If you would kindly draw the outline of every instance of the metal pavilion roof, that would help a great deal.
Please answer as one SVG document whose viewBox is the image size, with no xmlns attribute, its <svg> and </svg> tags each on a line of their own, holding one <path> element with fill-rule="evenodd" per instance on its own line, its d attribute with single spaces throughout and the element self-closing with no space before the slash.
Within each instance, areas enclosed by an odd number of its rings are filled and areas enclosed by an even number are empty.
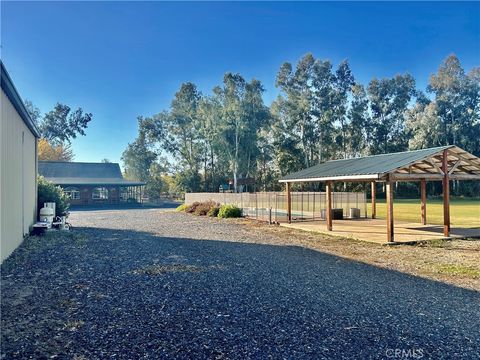
<svg viewBox="0 0 480 360">
<path fill-rule="evenodd" d="M 427 179 L 432 180 L 441 180 L 444 176 L 441 166 L 443 151 L 447 150 L 448 155 L 449 175 L 451 179 L 466 180 L 480 180 L 480 158 L 454 145 L 394 153 L 383 154 L 357 158 L 328 161 L 294 173 L 289 174 L 281 178 L 279 182 L 301 182 L 347 180 L 358 181 L 366 180 L 373 181 L 385 181 L 389 175 L 391 180 L 403 181 Z"/>
</svg>

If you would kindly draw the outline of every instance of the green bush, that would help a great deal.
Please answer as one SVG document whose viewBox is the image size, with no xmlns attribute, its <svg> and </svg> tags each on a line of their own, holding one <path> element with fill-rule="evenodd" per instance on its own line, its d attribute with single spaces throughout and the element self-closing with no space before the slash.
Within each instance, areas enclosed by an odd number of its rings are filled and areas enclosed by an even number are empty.
<svg viewBox="0 0 480 360">
<path fill-rule="evenodd" d="M 220 209 L 220 206 L 216 205 L 212 207 L 211 207 L 207 214 L 207 216 L 212 217 L 217 217 Z"/>
<path fill-rule="evenodd" d="M 220 209 L 220 206 L 215 206 L 211 208 L 207 214 L 207 216 L 212 217 L 217 217 Z"/>
<path fill-rule="evenodd" d="M 182 204 L 178 206 L 175 211 L 180 212 L 185 212 L 186 210 L 186 209 L 190 206 L 186 204 Z"/>
<path fill-rule="evenodd" d="M 56 202 L 56 216 L 68 216 L 68 212 L 69 204 L 68 199 L 60 186 L 56 186 L 52 183 L 48 181 L 42 176 L 38 176 L 37 180 L 38 186 L 38 196 L 37 209 L 39 210 L 43 207 L 45 202 Z"/>
<path fill-rule="evenodd" d="M 219 218 L 237 218 L 242 216 L 242 210 L 236 206 L 234 205 L 222 205 L 219 210 L 218 215 Z"/>
</svg>

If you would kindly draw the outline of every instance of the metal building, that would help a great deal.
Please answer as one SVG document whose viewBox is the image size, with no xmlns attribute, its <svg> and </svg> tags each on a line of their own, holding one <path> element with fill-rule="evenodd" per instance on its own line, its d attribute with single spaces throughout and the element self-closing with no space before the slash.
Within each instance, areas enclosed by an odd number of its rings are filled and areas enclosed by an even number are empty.
<svg viewBox="0 0 480 360">
<path fill-rule="evenodd" d="M 28 113 L 12 81 L 2 62 L 1 64 L 1 102 L 0 127 L 0 258 L 2 262 L 21 244 L 24 235 L 29 233 L 30 228 L 36 218 L 37 206 L 37 183 L 36 179 L 37 169 L 37 140 L 39 133 L 37 128 Z"/>
</svg>

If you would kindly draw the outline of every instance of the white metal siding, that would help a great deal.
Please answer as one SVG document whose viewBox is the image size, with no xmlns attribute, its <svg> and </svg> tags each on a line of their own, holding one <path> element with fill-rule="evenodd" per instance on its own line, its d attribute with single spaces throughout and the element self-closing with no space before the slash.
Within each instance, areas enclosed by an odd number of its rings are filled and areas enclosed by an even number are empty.
<svg viewBox="0 0 480 360">
<path fill-rule="evenodd" d="M 1 100 L 0 143 L 0 241 L 1 245 L 0 252 L 0 260 L 7 258 L 23 240 L 23 235 L 28 233 L 32 224 L 35 220 L 36 214 L 36 200 L 37 196 L 36 181 L 37 166 L 36 153 L 36 139 L 17 112 L 2 89 Z"/>
</svg>

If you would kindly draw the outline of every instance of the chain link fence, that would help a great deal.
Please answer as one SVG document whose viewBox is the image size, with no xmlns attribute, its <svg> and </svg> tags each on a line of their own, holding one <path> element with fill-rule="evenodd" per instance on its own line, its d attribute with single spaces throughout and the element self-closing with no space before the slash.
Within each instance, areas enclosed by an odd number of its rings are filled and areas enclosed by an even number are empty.
<svg viewBox="0 0 480 360">
<path fill-rule="evenodd" d="M 271 222 L 287 222 L 287 213 L 286 194 L 283 192 L 258 192 L 256 193 L 185 193 L 185 204 L 191 204 L 195 202 L 214 201 L 222 205 L 227 204 L 235 205 L 242 209 L 245 216 L 260 220 Z M 326 192 L 291 192 L 292 210 L 292 221 L 302 221 L 325 220 L 326 214 Z M 367 217 L 367 204 L 365 192 L 332 192 L 332 208 L 337 210 L 337 214 L 341 210 L 344 218 L 350 218 Z"/>
</svg>

